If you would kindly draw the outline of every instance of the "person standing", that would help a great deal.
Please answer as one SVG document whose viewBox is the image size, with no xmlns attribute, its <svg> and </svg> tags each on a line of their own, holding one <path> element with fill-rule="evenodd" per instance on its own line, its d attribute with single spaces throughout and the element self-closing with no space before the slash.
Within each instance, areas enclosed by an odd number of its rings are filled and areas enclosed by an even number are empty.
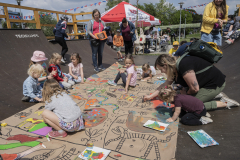
<svg viewBox="0 0 240 160">
<path fill-rule="evenodd" d="M 171 37 L 171 44 L 173 44 L 173 37 L 176 42 L 176 37 L 174 31 L 172 30 L 168 27 L 167 26 L 167 30 L 169 34 Z"/>
<path fill-rule="evenodd" d="M 128 19 L 124 18 L 123 17 L 122 24 L 120 26 L 120 30 L 124 40 L 125 48 L 125 58 L 128 54 L 132 54 L 133 52 L 133 44 L 136 39 L 135 30 L 135 25 L 131 22 L 126 20 Z"/>
<path fill-rule="evenodd" d="M 228 10 L 229 6 L 227 5 L 226 4 L 226 0 L 213 0 L 213 2 L 206 5 L 203 15 L 201 30 L 201 40 L 205 41 L 206 42 L 213 42 L 220 46 L 222 45 L 222 42 L 221 31 L 223 23 L 227 23 L 228 17 Z"/>
<path fill-rule="evenodd" d="M 90 20 L 88 23 L 87 27 L 87 31 L 90 36 L 89 41 L 90 41 L 90 45 L 92 50 L 92 59 L 94 67 L 94 69 L 96 72 L 100 72 L 100 70 L 105 70 L 105 69 L 102 64 L 102 60 L 105 41 L 106 40 L 98 40 L 99 44 L 98 45 L 94 44 L 92 40 L 94 39 L 96 40 L 98 39 L 94 34 L 98 33 L 103 31 L 104 27 L 105 29 L 106 27 L 104 22 L 100 20 L 101 16 L 100 12 L 98 9 L 94 9 L 92 13 L 93 20 Z"/>
<path fill-rule="evenodd" d="M 62 57 L 61 62 L 65 64 L 66 58 L 64 58 L 64 57 L 68 50 L 68 47 L 64 38 L 68 38 L 68 36 L 65 31 L 66 31 L 67 26 L 68 18 L 67 16 L 63 15 L 59 21 L 56 25 L 56 26 L 53 30 L 53 32 L 55 36 L 55 40 L 58 44 L 62 46 L 62 50 L 61 53 Z"/>
</svg>

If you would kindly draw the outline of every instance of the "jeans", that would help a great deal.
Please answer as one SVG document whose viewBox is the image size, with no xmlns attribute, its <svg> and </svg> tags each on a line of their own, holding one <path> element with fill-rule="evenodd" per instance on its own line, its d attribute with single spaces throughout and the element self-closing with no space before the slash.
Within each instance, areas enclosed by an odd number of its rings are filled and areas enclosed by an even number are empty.
<svg viewBox="0 0 240 160">
<path fill-rule="evenodd" d="M 216 101 L 210 101 L 212 100 L 225 88 L 225 84 L 226 82 L 220 87 L 215 88 L 217 89 L 212 89 L 200 88 L 197 94 L 196 95 L 192 95 L 195 97 L 202 101 L 203 101 L 203 102 L 205 106 L 206 110 L 212 110 L 217 109 L 217 105 Z"/>
<path fill-rule="evenodd" d="M 146 39 L 145 48 L 149 49 L 150 47 L 150 39 Z"/>
<path fill-rule="evenodd" d="M 201 40 L 205 41 L 206 42 L 213 42 L 217 44 L 218 46 L 222 46 L 222 41 L 221 32 L 219 32 L 216 34 L 211 34 L 213 33 L 208 34 L 203 32 L 201 32 Z"/>
<path fill-rule="evenodd" d="M 124 41 L 125 49 L 125 56 L 129 55 L 127 54 L 132 54 L 133 52 L 133 42 L 131 41 Z"/>
<path fill-rule="evenodd" d="M 89 40 L 92 51 L 92 59 L 94 67 L 95 68 L 99 67 L 97 66 L 102 66 L 102 60 L 103 54 L 102 56 L 103 52 L 105 43 L 105 41 L 100 41 L 100 42 L 98 46 L 94 46 L 91 44 L 91 40 L 90 42 Z"/>
<path fill-rule="evenodd" d="M 55 37 L 55 41 L 60 45 L 62 46 L 62 49 L 61 54 L 64 59 L 64 57 L 65 55 L 68 50 L 68 48 L 65 40 L 63 39 L 65 38 L 59 37 Z"/>
</svg>

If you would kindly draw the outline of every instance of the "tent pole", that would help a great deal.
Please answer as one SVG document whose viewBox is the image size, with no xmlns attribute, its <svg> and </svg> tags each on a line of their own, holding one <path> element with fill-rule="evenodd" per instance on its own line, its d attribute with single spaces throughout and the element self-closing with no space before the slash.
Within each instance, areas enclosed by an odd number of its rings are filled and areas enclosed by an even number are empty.
<svg viewBox="0 0 240 160">
<path fill-rule="evenodd" d="M 135 23 L 135 33 L 139 34 L 137 32 L 138 16 L 138 1 L 140 0 L 137 0 L 137 15 Z M 136 48 L 134 43 L 134 54 L 136 55 L 136 49 L 135 48 Z"/>
</svg>

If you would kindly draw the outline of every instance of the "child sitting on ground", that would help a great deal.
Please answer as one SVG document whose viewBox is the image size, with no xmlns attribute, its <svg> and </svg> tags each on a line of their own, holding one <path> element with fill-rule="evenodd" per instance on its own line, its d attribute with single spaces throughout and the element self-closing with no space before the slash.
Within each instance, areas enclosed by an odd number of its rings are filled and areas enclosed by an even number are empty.
<svg viewBox="0 0 240 160">
<path fill-rule="evenodd" d="M 125 95 L 128 91 L 128 88 L 129 86 L 134 87 L 136 86 L 137 74 L 137 73 L 134 62 L 133 58 L 131 54 L 128 54 L 126 58 L 125 57 L 125 62 L 126 70 L 122 69 L 119 71 L 114 81 L 110 81 L 109 79 L 108 84 L 112 85 L 117 86 L 117 83 L 121 77 L 122 79 L 122 80 L 125 86 Z M 124 73 L 127 72 L 127 75 Z"/>
<path fill-rule="evenodd" d="M 149 64 L 145 64 L 147 63 L 143 64 L 142 69 L 142 78 L 141 76 L 142 81 L 146 81 L 150 79 L 152 79 L 152 77 L 156 75 L 156 71 L 154 67 L 153 66 L 149 66 Z"/>
<path fill-rule="evenodd" d="M 47 66 L 45 62 L 43 62 L 49 59 L 45 57 L 45 53 L 41 51 L 34 51 L 33 56 L 31 58 L 30 65 L 29 63 L 29 68 L 34 64 L 40 64 L 44 69 L 44 71 L 42 75 L 38 78 L 38 82 L 39 82 L 41 87 L 43 87 L 44 82 L 48 79 L 52 79 L 54 77 L 51 75 L 56 73 L 53 70 L 52 74 L 51 72 L 49 76 L 47 76 L 47 69 L 46 71 Z"/>
<path fill-rule="evenodd" d="M 44 84 L 43 91 L 43 100 L 45 103 L 45 109 L 42 114 L 42 115 L 44 122 L 48 124 L 56 130 L 57 131 L 52 131 L 47 134 L 51 137 L 66 137 L 67 135 L 66 131 L 69 132 L 73 132 L 78 131 L 84 129 L 84 124 L 82 116 L 82 113 L 79 107 L 65 91 L 63 91 L 63 90 L 55 79 L 49 79 L 51 80 L 47 80 Z"/>
<path fill-rule="evenodd" d="M 123 61 L 124 58 L 123 57 L 121 51 L 121 47 L 123 47 L 124 43 L 123 38 L 120 34 L 120 30 L 117 30 L 117 34 L 115 35 L 114 36 L 113 41 L 113 45 L 117 46 L 116 47 L 118 61 Z"/>
<path fill-rule="evenodd" d="M 84 83 L 84 79 L 83 66 L 81 62 L 82 62 L 82 60 L 78 53 L 72 53 L 71 58 L 71 60 L 72 62 L 68 64 L 69 68 L 69 74 L 64 74 L 68 79 L 76 83 L 80 83 L 81 81 L 82 85 Z"/>
<path fill-rule="evenodd" d="M 206 111 L 206 109 L 202 101 L 192 96 L 188 95 L 178 94 L 178 96 L 170 84 L 164 88 L 161 89 L 159 93 L 159 98 L 164 101 L 168 103 L 171 103 L 175 105 L 175 111 L 172 117 L 167 119 L 166 121 L 169 122 L 173 122 L 179 117 L 181 118 L 180 122 L 183 124 L 188 125 L 198 125 L 207 124 L 211 122 L 213 122 L 213 120 L 207 117 L 211 117 L 210 116 Z"/>
<path fill-rule="evenodd" d="M 173 44 L 173 48 L 170 49 L 169 54 L 170 56 L 174 56 L 175 52 L 178 50 L 179 42 L 178 41 L 174 41 Z"/>
<path fill-rule="evenodd" d="M 75 84 L 73 81 L 68 80 L 68 78 L 63 74 L 59 65 L 61 62 L 62 55 L 61 57 L 61 55 L 57 53 L 53 53 L 53 54 L 49 62 L 49 66 L 48 70 L 49 72 L 56 71 L 58 72 L 53 75 L 53 76 L 59 83 L 62 88 L 69 89 Z"/>
<path fill-rule="evenodd" d="M 42 100 L 42 88 L 38 83 L 38 79 L 44 71 L 44 68 L 39 64 L 34 64 L 28 69 L 28 73 L 29 77 L 24 81 L 23 86 L 23 92 L 24 98 L 23 96 L 22 101 L 29 102 L 41 102 Z"/>
</svg>

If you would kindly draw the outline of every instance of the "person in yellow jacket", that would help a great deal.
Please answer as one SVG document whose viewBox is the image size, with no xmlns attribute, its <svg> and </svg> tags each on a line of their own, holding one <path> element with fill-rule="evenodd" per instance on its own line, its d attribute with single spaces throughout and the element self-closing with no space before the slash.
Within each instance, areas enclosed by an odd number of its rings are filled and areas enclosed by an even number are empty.
<svg viewBox="0 0 240 160">
<path fill-rule="evenodd" d="M 117 55 L 118 59 L 118 61 L 123 61 L 124 60 L 124 56 L 123 58 L 121 51 L 121 47 L 123 47 L 124 43 L 123 37 L 120 35 L 120 30 L 117 30 L 117 34 L 114 36 L 113 41 L 113 45 L 116 46 Z"/>
<path fill-rule="evenodd" d="M 178 41 L 174 41 L 173 44 L 173 49 L 172 47 L 169 51 L 169 55 L 171 56 L 174 56 L 176 51 L 177 51 L 179 46 L 179 42 Z"/>
<path fill-rule="evenodd" d="M 206 42 L 213 42 L 220 46 L 222 45 L 222 42 L 221 31 L 223 23 L 227 23 L 228 17 L 228 10 L 229 6 L 227 5 L 226 4 L 226 0 L 212 0 L 214 1 L 206 5 L 203 15 L 201 30 L 201 40 L 205 41 Z"/>
</svg>

